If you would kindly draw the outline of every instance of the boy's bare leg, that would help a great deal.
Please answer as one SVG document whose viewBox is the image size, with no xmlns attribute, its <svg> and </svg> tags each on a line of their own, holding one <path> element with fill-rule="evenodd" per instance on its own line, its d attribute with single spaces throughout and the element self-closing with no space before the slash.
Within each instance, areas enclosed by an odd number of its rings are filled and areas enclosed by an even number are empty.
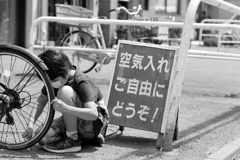
<svg viewBox="0 0 240 160">
<path fill-rule="evenodd" d="M 54 143 L 48 144 L 43 147 L 46 150 L 55 153 L 59 153 L 76 152 L 81 151 L 81 141 L 79 141 L 77 129 L 77 119 L 79 119 L 75 116 L 62 112 L 64 123 L 65 128 L 66 126 L 66 135 L 68 136 Z M 73 100 L 74 96 L 77 93 L 69 86 L 64 86 L 60 88 L 57 95 L 58 99 L 59 99 L 68 105 L 75 107 L 75 104 Z"/>
<path fill-rule="evenodd" d="M 73 100 L 75 99 L 76 95 L 75 91 L 69 86 L 63 86 L 63 87 L 59 89 L 57 97 L 65 103 L 71 106 L 75 106 L 75 104 Z M 77 131 L 77 122 L 78 118 L 76 116 L 66 113 L 62 113 L 64 120 L 64 122 L 66 126 L 66 131 L 69 132 L 73 132 Z"/>
<path fill-rule="evenodd" d="M 56 135 L 55 131 L 51 128 L 50 128 L 46 135 L 37 143 L 42 146 L 43 146 L 47 144 L 51 143 L 60 139 L 62 137 L 58 136 L 60 137 L 56 137 Z M 35 133 L 36 135 L 38 133 L 41 128 L 38 128 Z"/>
</svg>

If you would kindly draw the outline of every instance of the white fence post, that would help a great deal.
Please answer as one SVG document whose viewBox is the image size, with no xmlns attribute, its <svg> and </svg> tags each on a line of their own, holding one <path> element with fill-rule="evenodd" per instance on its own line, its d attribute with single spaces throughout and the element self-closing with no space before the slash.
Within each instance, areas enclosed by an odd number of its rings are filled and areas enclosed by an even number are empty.
<svg viewBox="0 0 240 160">
<path fill-rule="evenodd" d="M 180 46 L 178 53 L 175 70 L 173 74 L 173 81 L 172 86 L 169 87 L 173 89 L 172 90 L 170 96 L 170 107 L 167 120 L 167 123 L 165 135 L 163 141 L 163 146 L 162 150 L 165 151 L 171 151 L 172 149 L 172 145 L 175 127 L 176 125 L 177 116 L 179 108 L 179 102 L 181 94 L 182 87 L 184 76 L 186 65 L 188 50 L 190 43 L 191 30 L 193 29 L 193 24 L 196 12 L 200 2 L 200 0 L 192 0 L 189 5 L 186 13 L 182 35 Z"/>
</svg>

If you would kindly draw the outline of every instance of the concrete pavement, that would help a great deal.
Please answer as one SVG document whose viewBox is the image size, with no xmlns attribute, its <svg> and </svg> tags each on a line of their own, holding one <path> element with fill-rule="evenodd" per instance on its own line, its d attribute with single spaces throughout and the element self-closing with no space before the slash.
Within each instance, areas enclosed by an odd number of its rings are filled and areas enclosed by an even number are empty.
<svg viewBox="0 0 240 160">
<path fill-rule="evenodd" d="M 231 160 L 235 158 L 238 153 L 239 155 L 240 149 L 240 134 L 239 136 L 235 138 L 231 141 L 217 150 L 217 151 L 213 153 L 203 160 Z"/>
</svg>

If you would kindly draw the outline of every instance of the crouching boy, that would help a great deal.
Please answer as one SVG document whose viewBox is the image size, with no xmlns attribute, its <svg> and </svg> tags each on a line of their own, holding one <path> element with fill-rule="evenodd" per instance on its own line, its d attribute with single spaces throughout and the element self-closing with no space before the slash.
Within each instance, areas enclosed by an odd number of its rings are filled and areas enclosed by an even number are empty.
<svg viewBox="0 0 240 160">
<path fill-rule="evenodd" d="M 55 110 L 61 112 L 62 116 L 55 119 L 46 135 L 40 140 L 39 144 L 42 145 L 45 150 L 56 153 L 77 152 L 81 150 L 81 143 L 85 140 L 88 142 L 92 142 L 96 144 L 101 144 L 105 142 L 103 135 L 99 134 L 102 128 L 108 121 L 109 117 L 106 106 L 104 105 L 103 96 L 97 85 L 93 80 L 71 64 L 66 54 L 61 51 L 57 52 L 53 50 L 48 50 L 39 55 L 48 68 L 47 73 L 50 79 L 55 92 L 56 98 L 51 103 Z M 42 92 L 38 99 L 38 103 L 36 109 L 33 109 L 31 113 L 32 117 L 25 132 L 23 133 L 23 137 L 30 139 L 33 134 L 33 125 L 41 114 L 47 102 L 46 89 L 44 86 Z"/>
</svg>

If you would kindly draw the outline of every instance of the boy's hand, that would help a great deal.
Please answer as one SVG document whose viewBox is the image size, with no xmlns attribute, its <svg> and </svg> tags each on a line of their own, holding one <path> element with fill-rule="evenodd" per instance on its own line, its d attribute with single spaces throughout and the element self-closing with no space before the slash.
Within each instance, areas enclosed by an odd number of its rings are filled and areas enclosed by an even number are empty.
<svg viewBox="0 0 240 160">
<path fill-rule="evenodd" d="M 64 113 L 68 111 L 69 106 L 65 103 L 59 99 L 55 98 L 55 99 L 51 101 L 51 105 L 52 104 L 54 109 L 57 111 Z"/>
<path fill-rule="evenodd" d="M 33 134 L 34 132 L 32 127 L 28 127 L 22 135 L 22 137 L 27 139 L 28 140 L 32 138 L 33 136 Z"/>
</svg>

